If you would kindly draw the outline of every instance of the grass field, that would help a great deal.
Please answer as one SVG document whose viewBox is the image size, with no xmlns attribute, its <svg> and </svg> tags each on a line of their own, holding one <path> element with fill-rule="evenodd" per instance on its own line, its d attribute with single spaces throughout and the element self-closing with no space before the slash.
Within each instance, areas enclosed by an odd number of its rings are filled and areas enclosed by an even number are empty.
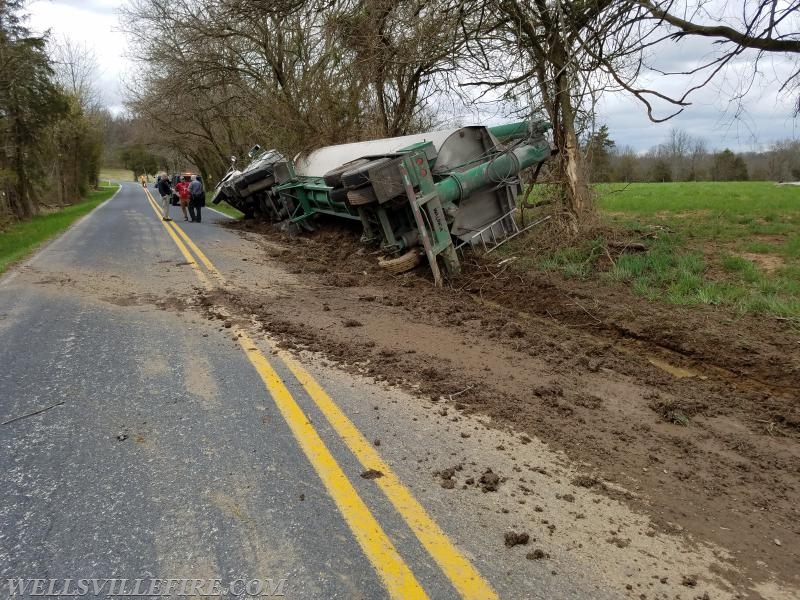
<svg viewBox="0 0 800 600">
<path fill-rule="evenodd" d="M 47 240 L 60 233 L 80 217 L 88 213 L 104 201 L 111 197 L 119 187 L 115 185 L 101 188 L 88 194 L 86 198 L 80 202 L 49 214 L 37 216 L 30 220 L 13 225 L 8 229 L 0 233 L 0 273 L 4 272 L 10 265 L 24 258 Z"/>
<path fill-rule="evenodd" d="M 603 236 L 587 241 L 579 247 L 562 250 L 539 260 L 539 268 L 560 270 L 567 276 L 584 278 L 595 277 L 629 284 L 637 295 L 681 305 L 714 304 L 744 312 L 769 314 L 800 320 L 800 187 L 782 186 L 764 182 L 701 182 L 697 183 L 610 184 L 597 187 L 598 204 L 605 218 L 641 238 L 648 248 L 647 252 L 623 253 L 610 264 L 603 261 L 605 244 Z"/>
<path fill-rule="evenodd" d="M 136 180 L 133 171 L 122 169 L 103 168 L 100 172 L 99 179 L 101 185 L 106 185 L 112 182 L 130 182 Z"/>
</svg>

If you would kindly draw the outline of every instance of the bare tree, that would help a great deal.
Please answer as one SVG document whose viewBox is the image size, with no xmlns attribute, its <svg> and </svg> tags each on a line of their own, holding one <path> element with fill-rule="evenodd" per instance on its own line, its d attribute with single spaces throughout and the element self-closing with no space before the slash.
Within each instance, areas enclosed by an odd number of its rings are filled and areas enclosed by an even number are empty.
<svg viewBox="0 0 800 600">
<path fill-rule="evenodd" d="M 61 205 L 71 203 L 84 192 L 87 185 L 96 186 L 98 177 L 106 121 L 97 84 L 98 67 L 95 53 L 85 44 L 80 44 L 65 36 L 49 43 L 48 51 L 53 67 L 56 82 L 64 93 L 68 103 L 68 110 L 62 119 L 55 123 L 46 141 L 48 162 L 55 185 L 55 202 Z"/>
<path fill-rule="evenodd" d="M 465 30 L 471 37 L 465 62 L 470 73 L 477 73 L 465 84 L 473 88 L 498 90 L 522 110 L 541 109 L 553 125 L 553 136 L 558 152 L 551 170 L 557 182 L 561 184 L 564 213 L 571 231 L 577 231 L 584 217 L 592 212 L 592 196 L 579 140 L 582 128 L 592 126 L 595 103 L 601 94 L 617 85 L 606 71 L 608 65 L 623 68 L 618 62 L 626 59 L 625 49 L 630 42 L 626 37 L 613 35 L 618 25 L 618 12 L 626 8 L 610 0 L 576 3 L 563 0 L 487 0 L 465 8 Z"/>
<path fill-rule="evenodd" d="M 455 1 L 428 3 L 417 0 L 390 3 L 385 0 L 316 0 L 276 2 L 245 0 L 132 0 L 125 9 L 125 22 L 130 23 L 134 57 L 143 67 L 135 86 L 131 86 L 127 95 L 130 108 L 152 125 L 151 142 L 174 147 L 195 164 L 218 177 L 224 166 L 223 156 L 239 154 L 254 143 L 268 144 L 289 155 L 324 145 L 374 137 L 408 133 L 429 124 L 428 102 L 441 87 L 440 78 L 451 68 L 449 60 L 458 39 L 457 19 L 449 30 L 440 21 L 443 11 L 456 11 Z M 192 26 L 174 28 L 175 21 Z"/>
<path fill-rule="evenodd" d="M 430 100 L 440 95 L 444 75 L 455 70 L 455 59 L 465 41 L 459 29 L 458 16 L 462 8 L 459 1 L 393 0 L 358 0 L 353 6 L 343 7 L 329 19 L 329 25 L 338 37 L 345 56 L 352 60 L 353 70 L 371 91 L 368 108 L 374 109 L 379 130 L 375 134 L 388 137 L 406 134 L 426 126 L 429 115 L 426 111 Z"/>
<path fill-rule="evenodd" d="M 687 82 L 682 93 L 669 97 L 665 95 L 662 99 L 678 107 L 677 113 L 687 105 L 693 93 L 734 69 L 741 69 L 744 62 L 749 64 L 748 75 L 741 74 L 738 89 L 730 91 L 732 99 L 737 100 L 748 94 L 759 77 L 766 77 L 765 73 L 772 71 L 781 85 L 781 92 L 797 92 L 800 82 L 800 0 L 748 0 L 729 2 L 722 0 L 634 0 L 625 21 L 626 26 L 631 26 L 640 40 L 640 51 L 662 48 L 668 43 L 677 43 L 692 38 L 701 38 L 709 40 L 708 50 L 698 57 L 693 66 L 679 70 L 663 70 L 644 56 L 640 55 L 640 69 L 657 75 L 686 78 Z M 762 64 L 777 57 L 791 67 L 788 73 L 782 74 L 772 66 Z M 800 96 L 795 106 L 795 114 L 800 113 Z"/>
<path fill-rule="evenodd" d="M 97 76 L 98 68 L 97 59 L 94 51 L 85 44 L 80 44 L 65 36 L 50 42 L 48 52 L 52 62 L 56 81 L 64 91 L 78 99 L 81 108 L 87 111 L 99 108 L 101 103 L 100 94 L 97 88 Z"/>
</svg>

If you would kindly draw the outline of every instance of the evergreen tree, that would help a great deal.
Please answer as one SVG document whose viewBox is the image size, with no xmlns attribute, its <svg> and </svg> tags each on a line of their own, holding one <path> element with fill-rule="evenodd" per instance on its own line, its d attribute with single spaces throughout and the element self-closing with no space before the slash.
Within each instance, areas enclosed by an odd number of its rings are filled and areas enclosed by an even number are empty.
<svg viewBox="0 0 800 600">
<path fill-rule="evenodd" d="M 37 212 L 39 201 L 34 181 L 42 176 L 41 148 L 46 128 L 68 112 L 68 99 L 54 82 L 52 69 L 45 47 L 45 39 L 31 34 L 24 24 L 24 18 L 21 14 L 23 0 L 0 0 L 0 136 L 4 141 L 5 150 L 0 156 L 0 212 L 9 212 L 18 219 L 28 218 Z"/>
<path fill-rule="evenodd" d="M 586 162 L 588 166 L 590 180 L 594 182 L 606 182 L 610 181 L 612 177 L 611 162 L 611 156 L 616 144 L 610 137 L 607 125 L 602 125 L 599 129 L 591 134 L 586 144 Z"/>
<path fill-rule="evenodd" d="M 713 158 L 713 162 L 711 170 L 712 180 L 717 181 L 743 181 L 748 180 L 748 174 L 747 167 L 743 159 L 727 148 L 723 151 L 715 154 Z"/>
</svg>

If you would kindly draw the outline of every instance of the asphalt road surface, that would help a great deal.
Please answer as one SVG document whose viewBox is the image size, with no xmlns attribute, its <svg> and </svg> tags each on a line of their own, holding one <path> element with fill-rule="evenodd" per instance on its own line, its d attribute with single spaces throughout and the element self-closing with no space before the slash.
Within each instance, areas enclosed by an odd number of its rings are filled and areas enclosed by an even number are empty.
<svg viewBox="0 0 800 600">
<path fill-rule="evenodd" d="M 240 277 L 245 265 L 236 256 L 240 236 L 218 225 L 223 216 L 206 209 L 203 224 L 184 223 L 173 206 L 171 224 L 161 221 L 143 188 L 125 183 L 116 196 L 0 281 L 0 554 L 2 586 L 9 579 L 221 579 L 223 587 L 236 580 L 286 580 L 281 591 L 289 598 L 596 598 L 617 596 L 568 555 L 537 562 L 503 547 L 506 525 L 483 493 L 473 504 L 443 500 L 445 492 L 412 463 L 422 447 L 431 450 L 431 436 L 420 418 L 419 400 L 307 359 L 295 360 L 235 322 L 230 328 L 204 318 L 184 301 L 194 290 L 224 286 L 228 278 Z M 444 436 L 433 451 L 445 457 L 457 453 Z M 370 467 L 383 475 L 373 479 L 361 477 Z"/>
</svg>

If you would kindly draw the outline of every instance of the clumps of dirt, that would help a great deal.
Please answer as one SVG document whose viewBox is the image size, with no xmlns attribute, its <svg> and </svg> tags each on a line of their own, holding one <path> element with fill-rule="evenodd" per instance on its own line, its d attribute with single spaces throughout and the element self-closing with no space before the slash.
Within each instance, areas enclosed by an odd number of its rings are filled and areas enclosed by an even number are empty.
<svg viewBox="0 0 800 600">
<path fill-rule="evenodd" d="M 572 403 L 578 406 L 592 410 L 597 410 L 603 407 L 604 401 L 596 395 L 585 393 L 580 393 L 575 395 L 571 399 Z"/>
<path fill-rule="evenodd" d="M 546 558 L 550 558 L 550 555 L 546 553 L 540 548 L 537 548 L 530 552 L 525 555 L 526 559 L 531 560 L 540 560 Z"/>
<path fill-rule="evenodd" d="M 370 468 L 362 472 L 360 476 L 365 479 L 372 480 L 380 478 L 384 476 L 384 473 L 378 470 Z"/>
<path fill-rule="evenodd" d="M 661 399 L 657 399 L 649 403 L 649 408 L 661 416 L 664 421 L 683 426 L 688 426 L 695 415 L 702 414 L 708 409 L 708 405 L 702 402 L 686 400 L 680 401 L 673 399 L 665 400 Z"/>
<path fill-rule="evenodd" d="M 478 482 L 482 492 L 495 492 L 498 490 L 501 483 L 501 479 L 499 475 L 493 472 L 491 468 L 488 468 L 481 476 Z"/>
<path fill-rule="evenodd" d="M 624 539 L 617 536 L 618 535 L 614 535 L 606 539 L 607 543 L 614 545 L 619 548 L 625 548 L 629 546 L 631 542 L 631 540 L 627 538 Z"/>
<path fill-rule="evenodd" d="M 530 538 L 529 534 L 524 532 L 519 533 L 517 532 L 512 531 L 505 533 L 504 540 L 505 545 L 508 549 L 517 545 L 528 545 Z"/>
<path fill-rule="evenodd" d="M 162 310 L 169 310 L 177 312 L 181 312 L 187 308 L 187 300 L 183 298 L 175 296 L 168 296 L 157 299 L 155 303 L 156 307 Z"/>
<path fill-rule="evenodd" d="M 684 575 L 682 578 L 682 585 L 692 588 L 696 587 L 698 582 L 696 575 Z"/>
<path fill-rule="evenodd" d="M 346 319 L 342 322 L 342 326 L 351 328 L 352 327 L 362 327 L 363 325 L 364 324 L 359 321 L 354 319 Z"/>
<path fill-rule="evenodd" d="M 591 488 L 600 484 L 600 481 L 593 477 L 584 475 L 580 475 L 575 477 L 571 480 L 571 484 L 576 487 Z"/>
<path fill-rule="evenodd" d="M 323 276 L 320 280 L 321 284 L 331 287 L 340 287 L 344 288 L 349 287 L 354 287 L 360 285 L 361 281 L 357 278 L 353 276 L 335 273 L 331 273 Z"/>
<path fill-rule="evenodd" d="M 459 464 L 433 473 L 434 475 L 440 478 L 440 486 L 446 489 L 452 489 L 456 486 L 455 473 L 463 470 L 463 464 Z"/>
<path fill-rule="evenodd" d="M 512 339 L 524 338 L 526 334 L 525 330 L 517 323 L 512 322 L 508 322 L 502 327 L 502 332 L 507 338 Z"/>
<path fill-rule="evenodd" d="M 419 375 L 424 379 L 430 381 L 437 381 L 441 380 L 445 378 L 445 374 L 443 370 L 432 367 L 424 367 L 419 371 Z"/>
</svg>

